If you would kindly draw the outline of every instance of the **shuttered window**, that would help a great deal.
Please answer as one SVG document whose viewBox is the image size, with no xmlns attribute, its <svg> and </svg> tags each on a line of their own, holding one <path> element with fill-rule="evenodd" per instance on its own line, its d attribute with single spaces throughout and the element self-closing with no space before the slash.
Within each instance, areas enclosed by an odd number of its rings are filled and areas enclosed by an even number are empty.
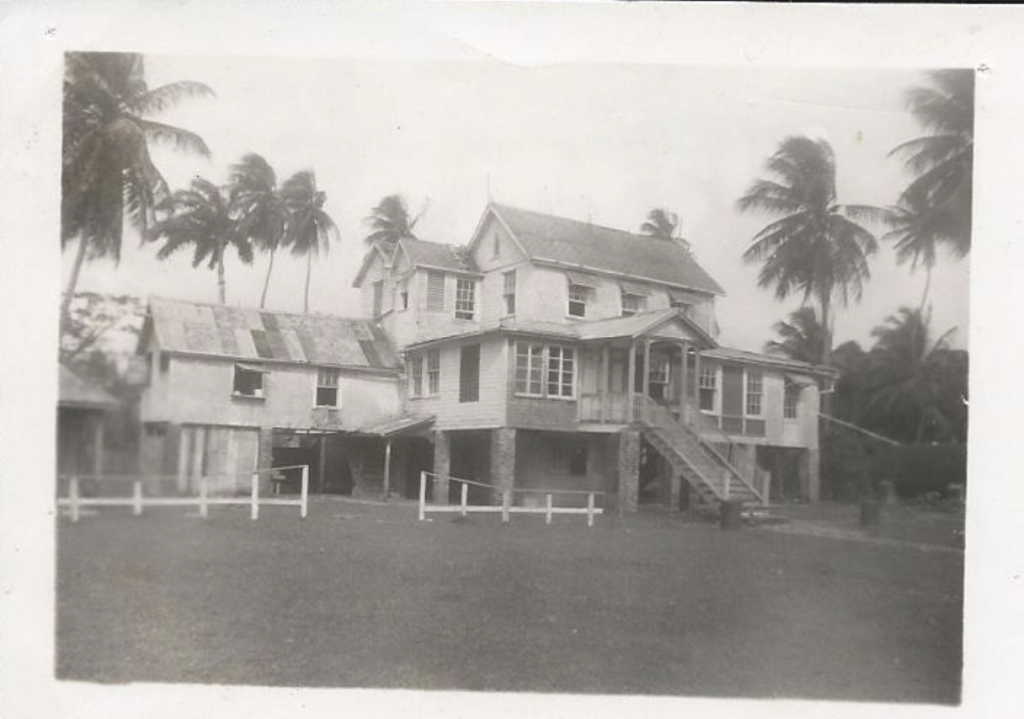
<svg viewBox="0 0 1024 719">
<path fill-rule="evenodd" d="M 426 309 L 429 311 L 444 311 L 445 281 L 445 273 L 431 272 L 427 272 L 427 282 Z"/>
<path fill-rule="evenodd" d="M 475 402 L 479 400 L 480 360 L 480 344 L 462 346 L 460 353 L 460 390 L 459 401 L 463 403 L 468 402 Z"/>
</svg>

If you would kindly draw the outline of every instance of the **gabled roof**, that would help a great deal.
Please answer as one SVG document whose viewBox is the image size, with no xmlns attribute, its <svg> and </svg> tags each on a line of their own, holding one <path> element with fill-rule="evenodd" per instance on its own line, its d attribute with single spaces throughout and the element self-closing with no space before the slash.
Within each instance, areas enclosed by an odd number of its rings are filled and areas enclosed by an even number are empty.
<svg viewBox="0 0 1024 719">
<path fill-rule="evenodd" d="M 114 397 L 100 387 L 86 381 L 61 362 L 59 366 L 59 394 L 58 407 L 104 410 L 115 409 L 119 403 Z"/>
<path fill-rule="evenodd" d="M 452 245 L 427 241 L 410 236 L 400 239 L 389 253 L 377 243 L 368 251 L 353 281 L 354 288 L 360 286 L 375 256 L 380 256 L 386 267 L 392 267 L 399 252 L 404 253 L 412 267 L 438 270 L 463 274 L 480 275 L 479 271 L 473 264 L 465 248 Z"/>
<path fill-rule="evenodd" d="M 717 347 L 715 340 L 677 308 L 667 308 L 661 310 L 639 313 L 629 316 L 579 322 L 575 326 L 577 336 L 584 340 L 607 339 L 623 337 L 637 337 L 656 333 L 657 328 L 669 322 L 679 322 L 696 337 L 704 342 L 707 348 Z"/>
<path fill-rule="evenodd" d="M 161 351 L 205 356 L 331 366 L 360 369 L 395 370 L 398 365 L 397 357 L 384 332 L 373 321 L 325 315 L 305 315 L 191 302 L 164 298 L 151 298 L 144 337 L 153 334 Z"/>
<path fill-rule="evenodd" d="M 582 268 L 634 279 L 650 281 L 711 294 L 724 294 L 723 289 L 679 243 L 642 236 L 628 232 L 491 202 L 484 214 L 491 211 L 513 235 L 515 240 L 532 261 L 549 263 L 570 268 Z M 474 242 L 480 237 L 479 228 Z"/>
</svg>

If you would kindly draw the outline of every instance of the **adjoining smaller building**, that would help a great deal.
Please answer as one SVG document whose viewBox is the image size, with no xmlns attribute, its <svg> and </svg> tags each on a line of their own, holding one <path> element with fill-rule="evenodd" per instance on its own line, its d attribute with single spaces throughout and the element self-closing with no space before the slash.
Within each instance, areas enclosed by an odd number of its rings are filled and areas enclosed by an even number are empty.
<svg viewBox="0 0 1024 719">
<path fill-rule="evenodd" d="M 57 440 L 57 459 L 58 475 L 66 476 L 103 475 L 104 471 L 104 444 L 105 416 L 118 408 L 119 402 L 105 390 L 85 380 L 63 363 L 59 364 L 59 386 Z"/>
</svg>

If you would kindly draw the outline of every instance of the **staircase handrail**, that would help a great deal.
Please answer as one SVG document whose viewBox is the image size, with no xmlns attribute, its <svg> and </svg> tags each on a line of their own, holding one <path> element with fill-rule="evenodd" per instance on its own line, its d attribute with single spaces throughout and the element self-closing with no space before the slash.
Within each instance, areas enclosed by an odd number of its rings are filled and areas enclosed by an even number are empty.
<svg viewBox="0 0 1024 719">
<path fill-rule="evenodd" d="M 641 411 L 641 417 L 647 422 L 663 429 L 667 430 L 692 434 L 689 429 L 672 418 L 667 411 L 650 397 L 639 393 L 634 396 L 639 400 Z M 753 485 L 752 481 L 743 476 L 738 470 L 709 443 L 704 441 L 697 434 L 695 437 L 701 448 L 710 453 L 722 463 L 727 470 L 741 482 L 759 501 L 764 502 L 765 498 Z M 718 430 L 730 445 L 736 448 L 736 444 L 726 435 Z"/>
</svg>

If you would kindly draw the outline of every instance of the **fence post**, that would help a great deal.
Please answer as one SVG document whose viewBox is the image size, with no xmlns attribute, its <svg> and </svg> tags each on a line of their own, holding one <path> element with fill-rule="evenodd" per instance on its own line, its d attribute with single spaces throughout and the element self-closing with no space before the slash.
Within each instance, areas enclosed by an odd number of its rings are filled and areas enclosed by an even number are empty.
<svg viewBox="0 0 1024 719">
<path fill-rule="evenodd" d="M 590 492 L 588 495 L 587 514 L 587 523 L 588 527 L 592 527 L 594 520 L 594 493 Z"/>
<path fill-rule="evenodd" d="M 466 517 L 467 513 L 468 489 L 468 484 L 462 482 L 461 489 L 461 513 L 462 517 Z"/>
<path fill-rule="evenodd" d="M 548 493 L 546 496 L 546 524 L 550 525 L 552 520 L 552 494 Z"/>
<path fill-rule="evenodd" d="M 200 477 L 199 492 L 199 514 L 202 519 L 208 518 L 208 480 L 205 475 Z"/>
<path fill-rule="evenodd" d="M 137 516 L 141 515 L 143 507 L 142 502 L 142 485 L 140 480 L 135 480 L 133 484 L 133 515 Z"/>
<path fill-rule="evenodd" d="M 425 517 L 426 480 L 426 471 L 421 471 L 420 474 L 419 503 L 419 515 L 418 517 L 419 521 L 424 521 Z"/>
<path fill-rule="evenodd" d="M 504 490 L 502 497 L 502 523 L 509 523 L 509 511 L 511 499 L 511 494 L 509 490 Z"/>
<path fill-rule="evenodd" d="M 70 478 L 69 485 L 70 512 L 72 522 L 78 522 L 80 517 L 79 498 L 79 491 L 78 478 L 74 476 Z"/>
<path fill-rule="evenodd" d="M 308 505 L 309 468 L 309 464 L 302 467 L 301 484 L 300 509 L 300 517 L 304 519 L 307 517 Z"/>
<path fill-rule="evenodd" d="M 254 472 L 251 477 L 251 520 L 257 520 L 259 512 L 258 497 L 259 476 L 258 472 Z"/>
</svg>

